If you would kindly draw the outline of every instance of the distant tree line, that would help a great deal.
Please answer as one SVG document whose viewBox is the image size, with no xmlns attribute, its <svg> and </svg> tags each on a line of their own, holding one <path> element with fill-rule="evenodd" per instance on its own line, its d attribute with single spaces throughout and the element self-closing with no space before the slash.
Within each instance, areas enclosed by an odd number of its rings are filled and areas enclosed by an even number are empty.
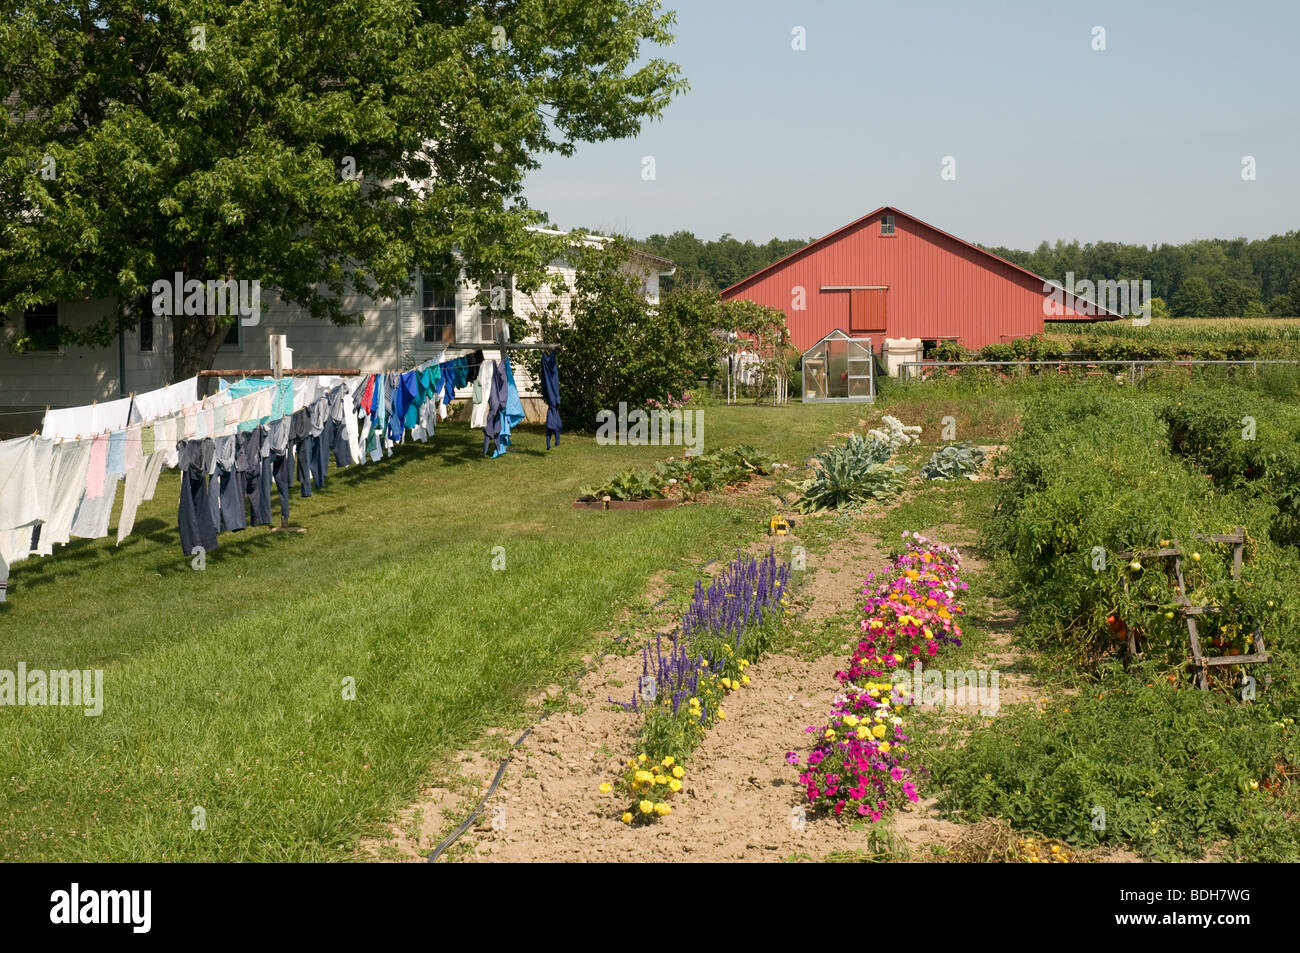
<svg viewBox="0 0 1300 953">
<path fill-rule="evenodd" d="M 1160 298 L 1173 316 L 1224 316 L 1229 317 L 1300 316 L 1300 230 L 1263 239 L 1213 239 L 1147 246 L 1118 243 L 1043 242 L 1032 252 L 992 246 L 985 249 L 1048 279 L 1063 282 L 1070 271 L 1076 280 L 1150 280 L 1153 297 Z M 665 287 L 676 285 L 721 290 L 806 245 L 806 239 L 773 239 L 763 244 L 739 240 L 727 233 L 716 240 L 702 241 L 687 230 L 667 235 L 653 234 L 636 245 L 677 263 L 677 274 L 665 280 Z"/>
<path fill-rule="evenodd" d="M 716 240 L 702 241 L 689 231 L 678 231 L 668 236 L 655 234 L 634 243 L 652 254 L 671 259 L 677 266 L 675 275 L 660 280 L 662 288 L 691 287 L 719 291 L 743 279 L 808 244 L 812 239 L 773 239 L 761 245 L 751 241 L 741 241 L 726 233 Z"/>
</svg>

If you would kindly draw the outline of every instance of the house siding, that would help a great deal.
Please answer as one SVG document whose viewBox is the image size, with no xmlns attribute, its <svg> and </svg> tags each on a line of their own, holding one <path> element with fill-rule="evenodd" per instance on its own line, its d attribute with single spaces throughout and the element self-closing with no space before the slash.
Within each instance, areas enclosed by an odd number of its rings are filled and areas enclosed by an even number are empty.
<svg viewBox="0 0 1300 953">
<path fill-rule="evenodd" d="M 500 361 L 500 350 L 481 338 L 478 286 L 462 278 L 457 287 L 456 344 L 425 343 L 420 275 L 416 276 L 414 294 L 377 301 L 357 294 L 345 298 L 344 307 L 364 315 L 361 324 L 339 326 L 282 301 L 274 291 L 263 290 L 259 324 L 239 326 L 239 344 L 219 347 L 212 368 L 235 371 L 269 367 L 269 336 L 286 334 L 295 368 L 355 368 L 364 373 L 406 369 L 433 359 L 452 359 L 482 348 L 485 358 Z M 172 362 L 171 319 L 154 315 L 154 351 L 140 352 L 138 329 L 125 333 L 125 383 L 116 344 L 103 349 L 67 347 L 58 352 L 13 353 L 6 346 L 22 329 L 22 316 L 13 314 L 0 331 L 0 414 L 10 413 L 14 427 L 5 428 L 6 417 L 0 415 L 0 433 L 29 432 L 31 423 L 13 411 L 75 406 L 127 394 L 155 389 L 171 382 Z M 516 317 L 527 318 L 557 301 L 566 315 L 573 299 L 570 291 L 556 292 L 547 285 L 528 295 L 512 287 L 511 306 Z M 111 311 L 111 301 L 95 300 L 60 304 L 60 323 L 85 328 Z M 659 272 L 649 265 L 628 265 L 629 270 L 640 277 L 649 302 L 658 303 Z M 517 361 L 514 366 L 517 389 L 526 400 L 540 396 L 536 382 Z M 576 269 L 559 261 L 549 269 L 572 289 Z M 468 398 L 469 386 L 457 390 L 456 397 Z M 522 330 L 515 327 L 511 336 L 517 341 Z"/>
</svg>

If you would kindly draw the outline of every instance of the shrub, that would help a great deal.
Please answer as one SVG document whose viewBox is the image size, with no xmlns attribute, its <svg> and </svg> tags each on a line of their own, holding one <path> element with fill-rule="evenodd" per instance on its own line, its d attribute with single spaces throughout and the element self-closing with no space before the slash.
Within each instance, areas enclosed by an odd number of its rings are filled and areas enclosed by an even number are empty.
<svg viewBox="0 0 1300 953">
<path fill-rule="evenodd" d="M 565 427 L 582 433 L 596 429 L 599 410 L 616 408 L 621 401 L 638 408 L 669 395 L 679 395 L 714 373 L 726 344 L 714 331 L 723 325 L 717 293 L 679 287 L 664 295 L 657 306 L 647 303 L 639 277 L 625 269 L 629 250 L 621 240 L 604 247 L 584 247 L 575 251 L 577 266 L 568 319 L 559 312 L 557 304 L 539 310 L 531 321 L 520 322 L 522 331 L 556 343 Z M 540 373 L 540 352 L 524 352 L 519 359 L 536 378 Z"/>
</svg>

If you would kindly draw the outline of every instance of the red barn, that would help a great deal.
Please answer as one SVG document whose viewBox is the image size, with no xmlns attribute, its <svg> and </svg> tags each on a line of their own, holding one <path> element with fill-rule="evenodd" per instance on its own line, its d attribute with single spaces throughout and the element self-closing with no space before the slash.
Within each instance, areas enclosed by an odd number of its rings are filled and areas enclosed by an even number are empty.
<svg viewBox="0 0 1300 953">
<path fill-rule="evenodd" d="M 1060 292 L 1061 315 L 1045 314 L 1044 278 L 886 205 L 828 235 L 722 291 L 723 299 L 744 298 L 785 311 L 794 347 L 803 352 L 836 328 L 855 336 L 871 336 L 877 351 L 883 339 L 918 338 L 928 343 L 951 339 L 971 349 L 1044 332 L 1045 320 L 1078 321 L 1116 320 L 1120 315 L 1089 304 L 1067 292 Z"/>
</svg>

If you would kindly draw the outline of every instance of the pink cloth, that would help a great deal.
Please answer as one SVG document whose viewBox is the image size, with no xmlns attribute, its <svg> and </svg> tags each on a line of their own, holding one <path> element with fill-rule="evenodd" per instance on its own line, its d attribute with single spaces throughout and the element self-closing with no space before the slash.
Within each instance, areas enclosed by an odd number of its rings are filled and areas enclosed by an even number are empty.
<svg viewBox="0 0 1300 953">
<path fill-rule="evenodd" d="M 87 473 L 86 494 L 86 499 L 96 499 L 103 495 L 105 481 L 109 435 L 100 435 L 93 439 Z"/>
</svg>

